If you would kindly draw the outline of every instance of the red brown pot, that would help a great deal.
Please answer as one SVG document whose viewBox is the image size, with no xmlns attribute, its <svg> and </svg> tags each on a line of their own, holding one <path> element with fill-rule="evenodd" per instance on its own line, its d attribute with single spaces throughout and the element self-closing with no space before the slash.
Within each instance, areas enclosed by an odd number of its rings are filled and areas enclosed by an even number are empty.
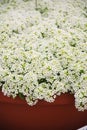
<svg viewBox="0 0 87 130">
<path fill-rule="evenodd" d="M 80 112 L 75 108 L 74 103 L 74 96 L 69 94 L 63 94 L 60 96 L 56 98 L 55 102 L 51 103 L 48 103 L 44 101 L 39 101 L 36 105 L 32 107 L 28 105 L 27 104 L 26 102 L 18 97 L 15 99 L 13 99 L 3 95 L 1 91 L 0 93 L 0 130 L 6 130 L 4 129 L 13 130 L 38 130 L 36 129 L 45 130 L 75 130 L 85 125 L 87 125 L 87 111 L 81 112 Z"/>
</svg>

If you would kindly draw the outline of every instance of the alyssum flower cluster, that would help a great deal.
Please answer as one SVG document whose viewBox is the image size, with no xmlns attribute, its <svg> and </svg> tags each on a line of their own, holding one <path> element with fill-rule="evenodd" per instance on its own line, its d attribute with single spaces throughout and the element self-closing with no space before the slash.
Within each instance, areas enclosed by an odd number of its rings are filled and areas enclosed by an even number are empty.
<svg viewBox="0 0 87 130">
<path fill-rule="evenodd" d="M 19 95 L 23 96 L 29 105 L 33 105 L 37 103 L 38 99 L 41 100 L 43 99 L 48 102 L 53 102 L 58 94 L 64 93 L 69 92 L 74 94 L 75 100 L 75 105 L 78 110 L 83 110 L 87 109 L 87 1 L 85 0 L 37 0 L 37 7 L 34 0 L 1 0 L 0 3 L 0 86 L 4 95 L 11 96 L 14 98 Z"/>
</svg>

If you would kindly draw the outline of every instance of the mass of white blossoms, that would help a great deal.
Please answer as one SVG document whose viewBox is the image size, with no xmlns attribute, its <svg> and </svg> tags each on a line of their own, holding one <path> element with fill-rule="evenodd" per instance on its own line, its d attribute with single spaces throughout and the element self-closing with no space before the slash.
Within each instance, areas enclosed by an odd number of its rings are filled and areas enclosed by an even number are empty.
<svg viewBox="0 0 87 130">
<path fill-rule="evenodd" d="M 11 96 L 14 98 L 19 95 L 25 99 L 29 105 L 33 105 L 37 103 L 38 100 L 44 100 L 48 102 L 52 102 L 55 100 L 56 96 L 65 93 L 69 92 L 74 94 L 75 100 L 75 105 L 78 110 L 82 111 L 87 109 L 87 0 L 36 0 L 38 1 L 32 0 L 0 0 L 0 87 L 4 95 Z"/>
</svg>

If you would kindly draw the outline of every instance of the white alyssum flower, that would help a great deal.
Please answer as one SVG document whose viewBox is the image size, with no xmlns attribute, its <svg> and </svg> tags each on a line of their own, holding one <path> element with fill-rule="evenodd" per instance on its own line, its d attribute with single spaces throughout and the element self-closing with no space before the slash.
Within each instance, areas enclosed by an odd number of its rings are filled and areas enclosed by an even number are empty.
<svg viewBox="0 0 87 130">
<path fill-rule="evenodd" d="M 19 96 L 24 98 L 30 106 L 34 105 L 40 100 L 44 100 L 48 102 L 53 102 L 57 95 L 61 95 L 63 93 L 69 92 L 74 94 L 75 100 L 75 105 L 78 110 L 82 111 L 87 109 L 87 1 L 85 0 L 37 0 L 37 7 L 35 4 L 35 0 L 1 0 L 0 3 L 0 87 L 4 95 L 11 96 L 14 98 L 19 95 Z"/>
</svg>

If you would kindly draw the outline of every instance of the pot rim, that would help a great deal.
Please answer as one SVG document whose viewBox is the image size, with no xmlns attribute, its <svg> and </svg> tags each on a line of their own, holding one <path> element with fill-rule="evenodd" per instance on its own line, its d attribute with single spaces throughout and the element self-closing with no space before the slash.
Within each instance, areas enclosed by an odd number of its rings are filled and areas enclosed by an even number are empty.
<svg viewBox="0 0 87 130">
<path fill-rule="evenodd" d="M 38 105 L 42 106 L 45 105 L 49 106 L 56 105 L 74 105 L 75 104 L 74 101 L 74 95 L 69 93 L 63 93 L 65 94 L 61 94 L 61 95 L 56 97 L 54 102 L 50 103 L 43 100 L 38 100 L 38 103 L 35 105 L 33 106 L 38 106 Z M 4 95 L 0 90 L 0 103 L 4 103 L 17 104 L 25 105 L 26 104 L 27 106 L 27 102 L 23 99 L 22 99 L 19 97 L 18 96 L 14 99 L 11 97 L 4 96 Z"/>
</svg>

